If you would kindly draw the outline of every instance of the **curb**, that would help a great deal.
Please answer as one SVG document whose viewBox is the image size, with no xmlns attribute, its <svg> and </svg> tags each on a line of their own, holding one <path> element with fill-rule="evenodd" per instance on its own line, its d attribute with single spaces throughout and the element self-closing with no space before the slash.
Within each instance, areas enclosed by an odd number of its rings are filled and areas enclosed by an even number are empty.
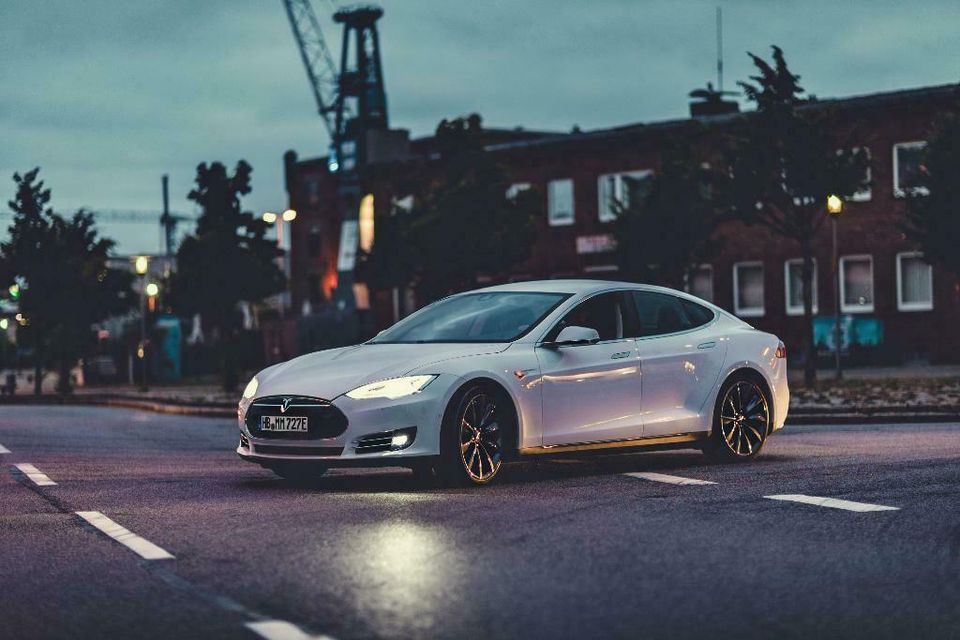
<svg viewBox="0 0 960 640">
<path fill-rule="evenodd" d="M 149 399 L 118 395 L 102 395 L 93 394 L 85 395 L 57 396 L 59 395 L 42 396 L 0 397 L 0 405 L 43 405 L 82 406 L 101 406 L 144 410 L 159 413 L 173 414 L 189 416 L 219 418 L 237 418 L 237 405 L 224 403 L 192 404 L 170 400 Z"/>
</svg>

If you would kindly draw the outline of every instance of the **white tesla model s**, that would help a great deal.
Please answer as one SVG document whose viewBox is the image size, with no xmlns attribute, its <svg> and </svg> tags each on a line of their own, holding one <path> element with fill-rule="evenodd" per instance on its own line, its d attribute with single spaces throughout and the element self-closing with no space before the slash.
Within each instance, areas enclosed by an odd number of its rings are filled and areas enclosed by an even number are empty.
<svg viewBox="0 0 960 640">
<path fill-rule="evenodd" d="M 676 290 L 626 283 L 579 280 L 550 280 L 496 286 L 446 297 L 407 317 L 363 344 L 311 353 L 260 371 L 248 384 L 239 405 L 240 456 L 294 480 L 318 476 L 331 466 L 409 466 L 417 473 L 451 484 L 484 484 L 494 479 L 505 461 L 554 454 L 594 451 L 616 452 L 644 447 L 698 448 L 724 462 L 756 458 L 769 435 L 784 425 L 789 401 L 785 347 L 776 336 L 761 332 L 716 306 Z"/>
</svg>

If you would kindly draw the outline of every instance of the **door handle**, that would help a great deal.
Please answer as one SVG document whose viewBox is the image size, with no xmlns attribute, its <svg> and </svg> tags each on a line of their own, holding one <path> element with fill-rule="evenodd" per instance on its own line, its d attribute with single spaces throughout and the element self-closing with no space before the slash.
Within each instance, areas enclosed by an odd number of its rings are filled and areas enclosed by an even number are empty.
<svg viewBox="0 0 960 640">
<path fill-rule="evenodd" d="M 614 360 L 618 359 L 622 359 L 630 357 L 632 353 L 631 351 L 620 351 L 612 354 L 610 358 Z"/>
<path fill-rule="evenodd" d="M 716 344 L 715 341 L 708 341 L 710 342 L 706 342 L 698 344 L 697 348 L 701 350 L 709 349 L 715 347 Z"/>
</svg>

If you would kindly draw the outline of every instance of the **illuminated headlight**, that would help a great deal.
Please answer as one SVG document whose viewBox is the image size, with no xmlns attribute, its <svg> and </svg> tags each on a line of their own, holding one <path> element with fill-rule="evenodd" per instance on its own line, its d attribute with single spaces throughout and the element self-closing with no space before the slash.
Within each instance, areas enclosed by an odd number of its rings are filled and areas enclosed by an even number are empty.
<svg viewBox="0 0 960 640">
<path fill-rule="evenodd" d="M 437 377 L 436 375 L 417 375 L 383 380 L 361 386 L 346 393 L 348 397 L 355 399 L 366 399 L 381 398 L 394 399 L 418 393 Z"/>
<path fill-rule="evenodd" d="M 257 391 L 259 383 L 256 377 L 253 377 L 246 386 L 243 392 L 243 399 L 252 399 L 255 395 Z"/>
</svg>

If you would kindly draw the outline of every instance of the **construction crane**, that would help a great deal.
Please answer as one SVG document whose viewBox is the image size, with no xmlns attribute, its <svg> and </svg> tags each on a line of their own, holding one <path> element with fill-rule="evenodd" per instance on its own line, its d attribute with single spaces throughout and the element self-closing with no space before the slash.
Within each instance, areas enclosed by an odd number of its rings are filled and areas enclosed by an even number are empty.
<svg viewBox="0 0 960 640">
<path fill-rule="evenodd" d="M 309 0 L 283 0 L 318 109 L 330 136 L 331 143 L 327 158 L 328 171 L 337 175 L 337 201 L 334 205 L 339 211 L 341 221 L 341 243 L 356 243 L 359 205 L 361 199 L 364 169 L 370 159 L 372 134 L 384 133 L 388 128 L 387 105 L 376 23 L 383 14 L 382 8 L 372 5 L 362 5 L 336 10 L 333 16 L 334 22 L 343 25 L 339 70 L 335 64 L 323 36 L 319 22 Z M 341 251 L 342 260 L 338 260 L 338 284 L 334 296 L 339 309 L 355 309 L 353 262 L 354 251 L 343 245 Z"/>
<path fill-rule="evenodd" d="M 383 14 L 382 9 L 374 5 L 361 5 L 338 10 L 334 13 L 333 20 L 343 26 L 343 32 L 339 70 L 324 38 L 319 21 L 309 0 L 283 0 L 286 11 L 317 106 L 331 140 L 328 167 L 333 172 L 355 172 L 365 163 L 365 144 L 364 135 L 367 131 L 388 129 L 387 107 L 376 22 Z"/>
</svg>

